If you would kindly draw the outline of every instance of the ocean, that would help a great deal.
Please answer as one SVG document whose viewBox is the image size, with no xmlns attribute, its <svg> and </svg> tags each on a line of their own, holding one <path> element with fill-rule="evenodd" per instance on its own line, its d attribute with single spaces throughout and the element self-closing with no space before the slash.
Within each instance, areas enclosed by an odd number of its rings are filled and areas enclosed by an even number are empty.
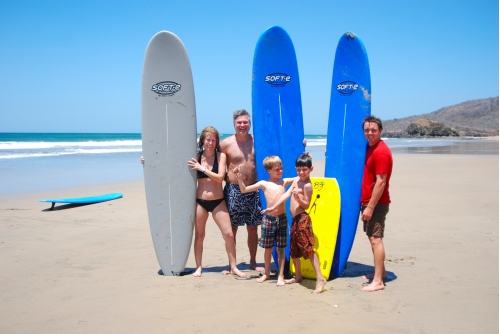
<svg viewBox="0 0 500 334">
<path fill-rule="evenodd" d="M 0 133 L 0 195 L 4 195 L 53 190 L 85 185 L 109 184 L 143 179 L 143 173 L 140 162 L 141 150 L 141 134 L 97 133 Z M 482 139 L 385 139 L 394 154 L 479 154 L 498 155 L 498 140 Z M 307 149 L 315 160 L 324 160 L 324 153 L 326 146 L 326 135 L 306 135 Z M 231 134 L 222 134 L 222 139 Z M 120 191 L 111 188 L 109 192 Z"/>
</svg>

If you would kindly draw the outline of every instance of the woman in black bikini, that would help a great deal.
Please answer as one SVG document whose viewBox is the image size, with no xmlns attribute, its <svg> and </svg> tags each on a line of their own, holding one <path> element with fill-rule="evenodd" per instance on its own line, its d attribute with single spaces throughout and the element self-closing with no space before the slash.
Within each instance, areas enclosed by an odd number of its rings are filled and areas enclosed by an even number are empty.
<svg viewBox="0 0 500 334">
<path fill-rule="evenodd" d="M 226 174 L 226 154 L 218 152 L 220 137 L 218 132 L 214 127 L 208 126 L 202 130 L 198 144 L 199 152 L 198 159 L 192 158 L 188 163 L 192 170 L 197 170 L 198 183 L 197 184 L 197 189 L 194 250 L 196 266 L 196 271 L 192 275 L 199 278 L 202 274 L 202 263 L 203 243 L 205 236 L 206 224 L 210 211 L 215 222 L 220 229 L 225 242 L 226 251 L 228 255 L 230 268 L 230 274 L 245 277 L 245 274 L 238 270 L 236 263 L 236 253 L 234 236 L 227 207 L 224 198 L 222 183 Z"/>
</svg>

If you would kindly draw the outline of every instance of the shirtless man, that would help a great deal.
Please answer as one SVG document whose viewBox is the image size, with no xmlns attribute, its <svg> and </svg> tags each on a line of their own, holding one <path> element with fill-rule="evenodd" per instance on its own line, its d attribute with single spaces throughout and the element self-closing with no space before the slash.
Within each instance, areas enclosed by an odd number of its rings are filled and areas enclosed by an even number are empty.
<svg viewBox="0 0 500 334">
<path fill-rule="evenodd" d="M 257 182 L 253 137 L 249 132 L 251 126 L 250 115 L 246 110 L 238 110 L 233 113 L 233 121 L 235 130 L 235 134 L 225 139 L 220 142 L 220 150 L 227 156 L 226 163 L 228 172 L 224 189 L 224 196 L 230 215 L 233 232 L 235 238 L 239 226 L 247 225 L 248 239 L 248 245 L 250 256 L 250 265 L 252 269 L 262 272 L 264 268 L 257 266 L 256 257 L 258 242 L 258 227 L 261 223 L 262 219 L 260 199 L 258 191 L 242 194 L 238 184 L 238 178 L 232 171 L 241 165 L 241 179 L 245 184 L 250 185 Z"/>
</svg>

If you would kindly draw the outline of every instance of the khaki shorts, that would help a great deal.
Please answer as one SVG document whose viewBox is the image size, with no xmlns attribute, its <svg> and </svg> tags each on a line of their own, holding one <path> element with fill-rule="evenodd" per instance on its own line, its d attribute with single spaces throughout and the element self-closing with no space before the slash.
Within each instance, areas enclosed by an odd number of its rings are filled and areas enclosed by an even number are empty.
<svg viewBox="0 0 500 334">
<path fill-rule="evenodd" d="M 367 236 L 372 237 L 377 237 L 384 238 L 385 223 L 386 217 L 389 211 L 389 204 L 380 204 L 380 203 L 375 206 L 372 217 L 369 221 L 363 221 L 363 229 Z M 361 211 L 361 215 L 366 207 L 367 206 L 361 206 L 360 213 Z"/>
</svg>

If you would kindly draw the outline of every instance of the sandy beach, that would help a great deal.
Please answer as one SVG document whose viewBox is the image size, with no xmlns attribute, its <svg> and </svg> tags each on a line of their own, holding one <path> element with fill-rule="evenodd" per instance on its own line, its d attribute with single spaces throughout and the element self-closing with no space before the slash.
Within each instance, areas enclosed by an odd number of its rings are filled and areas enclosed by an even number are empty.
<svg viewBox="0 0 500 334">
<path fill-rule="evenodd" d="M 372 270 L 371 248 L 360 226 L 344 276 L 327 282 L 325 293 L 318 295 L 311 293 L 315 283 L 311 280 L 278 288 L 272 280 L 259 285 L 254 279 L 240 280 L 219 273 L 228 265 L 222 237 L 212 219 L 208 221 L 204 252 L 204 273 L 202 278 L 161 276 L 150 236 L 143 183 L 139 181 L 0 197 L 0 268 L 0 333 L 241 333 L 274 332 L 281 333 L 318 332 L 359 333 L 499 333 L 499 174 L 498 155 L 395 154 L 391 187 L 392 202 L 386 228 L 386 265 L 389 275 L 385 290 L 373 293 L 359 291 L 365 281 L 362 276 Z M 123 192 L 124 198 L 114 201 L 78 207 L 60 206 L 49 212 L 50 204 L 37 202 L 43 198 L 87 196 L 109 192 Z M 249 270 L 245 228 L 237 233 L 237 256 L 239 267 L 249 274 L 256 274 Z M 323 175 L 324 161 L 315 161 L 314 177 Z M 188 271 L 194 267 L 194 258 L 191 253 L 187 265 Z M 258 258 L 263 263 L 263 251 L 259 247 Z"/>
</svg>

